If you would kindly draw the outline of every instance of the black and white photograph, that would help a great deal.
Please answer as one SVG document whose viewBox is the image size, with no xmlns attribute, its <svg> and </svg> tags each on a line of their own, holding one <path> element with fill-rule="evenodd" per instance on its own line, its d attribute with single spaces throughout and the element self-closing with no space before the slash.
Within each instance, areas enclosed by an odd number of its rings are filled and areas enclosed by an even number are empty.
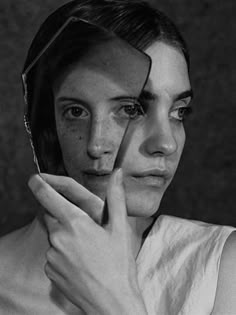
<svg viewBox="0 0 236 315">
<path fill-rule="evenodd" d="M 236 309 L 236 149 L 236 97 L 235 93 L 236 5 L 235 0 L 178 0 L 1 0 L 0 7 L 0 276 L 0 315 L 236 315 Z"/>
</svg>

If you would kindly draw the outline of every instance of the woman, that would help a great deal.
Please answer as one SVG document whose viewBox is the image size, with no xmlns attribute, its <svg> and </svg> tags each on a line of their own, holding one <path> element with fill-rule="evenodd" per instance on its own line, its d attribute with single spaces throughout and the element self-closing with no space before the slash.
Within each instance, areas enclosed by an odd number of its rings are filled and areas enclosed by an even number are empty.
<svg viewBox="0 0 236 315">
<path fill-rule="evenodd" d="M 26 122 L 39 168 L 43 172 L 30 178 L 29 185 L 33 193 L 45 209 L 32 224 L 3 238 L 0 244 L 1 259 L 0 274 L 0 309 L 2 314 L 196 314 L 235 314 L 236 310 L 234 295 L 236 291 L 235 268 L 235 238 L 233 228 L 216 226 L 167 216 L 154 217 L 164 193 L 173 178 L 181 156 L 185 140 L 183 120 L 190 110 L 192 94 L 190 82 L 188 53 L 184 42 L 173 24 L 161 13 L 151 8 L 145 3 L 133 1 L 106 0 L 96 1 L 89 0 L 70 2 L 48 18 L 33 42 L 27 58 L 24 72 L 27 106 Z M 97 43 L 96 30 L 100 28 L 111 31 L 135 48 L 135 52 L 123 42 L 118 44 L 128 61 L 123 68 L 121 58 L 110 67 L 112 59 L 106 38 Z M 88 35 L 93 39 L 91 46 L 83 46 L 85 36 L 76 36 L 77 32 L 81 32 L 81 23 L 96 29 Z M 150 73 L 146 59 L 146 55 L 153 61 Z M 132 82 L 137 77 L 131 74 L 137 69 L 139 80 Z M 75 17 L 80 20 L 70 23 L 70 17 Z M 141 49 L 145 55 L 138 55 Z M 119 76 L 117 69 L 122 70 Z"/>
</svg>

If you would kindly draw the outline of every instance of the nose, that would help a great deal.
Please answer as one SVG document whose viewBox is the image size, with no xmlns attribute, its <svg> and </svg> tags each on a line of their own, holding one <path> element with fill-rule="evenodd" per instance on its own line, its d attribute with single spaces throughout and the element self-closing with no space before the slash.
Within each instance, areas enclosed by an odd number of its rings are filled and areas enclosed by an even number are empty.
<svg viewBox="0 0 236 315">
<path fill-rule="evenodd" d="M 93 159 L 98 159 L 105 154 L 108 154 L 112 152 L 114 145 L 113 146 L 111 127 L 108 121 L 103 119 L 95 118 L 94 118 L 91 124 L 90 132 L 88 141 L 87 150 L 88 155 Z"/>
<path fill-rule="evenodd" d="M 178 146 L 177 141 L 175 136 L 175 132 L 174 128 L 171 124 L 169 117 L 164 117 L 164 115 L 161 117 L 155 118 L 155 120 L 152 116 L 152 120 L 148 126 L 146 141 L 144 143 L 145 151 L 150 155 L 159 155 L 168 156 L 176 152 Z"/>
</svg>

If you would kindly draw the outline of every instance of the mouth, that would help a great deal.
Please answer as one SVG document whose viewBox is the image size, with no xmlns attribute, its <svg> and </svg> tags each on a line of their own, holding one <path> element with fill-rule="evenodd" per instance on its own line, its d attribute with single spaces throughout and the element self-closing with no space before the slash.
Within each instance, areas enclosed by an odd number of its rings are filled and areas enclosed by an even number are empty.
<svg viewBox="0 0 236 315">
<path fill-rule="evenodd" d="M 153 170 L 148 170 L 141 172 L 136 172 L 129 174 L 128 174 L 127 178 L 131 178 L 132 184 L 136 185 L 137 184 L 143 186 L 147 186 L 157 188 L 162 188 L 166 186 L 167 182 L 169 182 L 172 176 L 170 172 L 165 169 L 151 169 Z M 102 189 L 102 186 L 107 184 L 109 181 L 110 177 L 112 173 L 112 170 L 102 169 L 88 169 L 83 172 L 85 181 L 90 186 L 97 186 L 99 185 Z"/>
<path fill-rule="evenodd" d="M 156 188 L 160 188 L 164 187 L 169 180 L 170 180 L 171 176 L 170 172 L 169 172 L 166 170 L 159 169 L 155 169 L 153 170 L 149 170 L 142 172 L 132 174 L 131 177 L 133 180 L 133 181 L 142 185 L 155 187 Z"/>
<path fill-rule="evenodd" d="M 166 182 L 164 178 L 159 176 L 142 176 L 144 177 L 138 176 L 133 176 L 132 179 L 138 183 L 142 185 L 148 186 L 152 186 L 156 188 L 160 188 L 164 186 Z"/>
<path fill-rule="evenodd" d="M 86 175 L 97 176 L 102 176 L 111 175 L 112 171 L 103 169 L 95 170 L 97 169 L 87 169 L 89 170 L 85 170 L 84 172 Z"/>
<path fill-rule="evenodd" d="M 91 183 L 96 184 L 100 184 L 108 182 L 112 173 L 112 171 L 103 169 L 98 170 L 94 169 L 90 169 L 83 172 L 85 181 Z"/>
</svg>

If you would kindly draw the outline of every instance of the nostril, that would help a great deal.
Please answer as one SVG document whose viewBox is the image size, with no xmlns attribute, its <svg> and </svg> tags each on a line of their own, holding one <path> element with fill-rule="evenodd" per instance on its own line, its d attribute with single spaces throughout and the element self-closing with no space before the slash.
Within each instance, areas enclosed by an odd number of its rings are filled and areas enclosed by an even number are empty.
<svg viewBox="0 0 236 315">
<path fill-rule="evenodd" d="M 145 145 L 144 145 L 146 153 L 149 155 L 170 155 L 174 153 L 177 149 L 177 143 L 175 137 L 171 134 L 164 133 L 160 133 L 158 134 L 154 134 L 145 141 Z"/>
<path fill-rule="evenodd" d="M 88 147 L 87 151 L 89 156 L 92 158 L 99 158 L 102 154 L 103 153 L 102 146 L 97 144 L 90 144 Z"/>
<path fill-rule="evenodd" d="M 98 159 L 99 158 L 105 154 L 109 154 L 111 151 L 111 145 L 109 145 L 109 143 L 100 142 L 102 143 L 91 143 L 88 145 L 87 152 L 90 157 L 94 159 Z"/>
</svg>

